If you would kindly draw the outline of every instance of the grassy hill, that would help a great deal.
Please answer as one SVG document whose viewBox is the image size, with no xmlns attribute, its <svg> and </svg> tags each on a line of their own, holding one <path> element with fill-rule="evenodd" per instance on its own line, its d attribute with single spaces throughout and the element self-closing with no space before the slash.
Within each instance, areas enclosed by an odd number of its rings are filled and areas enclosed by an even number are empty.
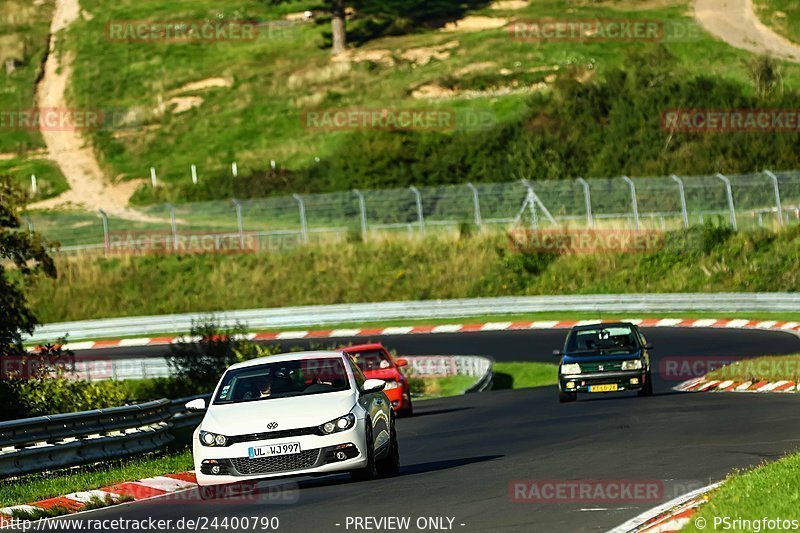
<svg viewBox="0 0 800 533">
<path fill-rule="evenodd" d="M 45 0 L 34 6 L 29 0 L 0 0 L 0 111 L 7 113 L 28 110 L 34 107 L 35 82 L 40 74 L 42 62 L 47 51 L 49 27 L 55 1 Z M 42 155 L 43 141 L 37 130 L 19 129 L 3 125 L 0 129 L 0 174 L 10 175 L 26 186 L 30 187 L 30 175 L 36 174 L 41 197 L 51 197 L 67 189 L 67 185 L 59 169 Z M 5 65 L 7 61 L 13 61 L 14 69 L 8 72 Z"/>
<path fill-rule="evenodd" d="M 800 43 L 800 4 L 793 0 L 755 0 L 756 12 L 761 20 L 775 31 L 796 43 Z"/>
<path fill-rule="evenodd" d="M 412 27 L 408 34 L 373 38 L 354 50 L 347 61 L 332 62 L 325 46 L 327 21 L 287 23 L 286 14 L 319 7 L 316 2 L 300 1 L 277 4 L 253 0 L 238 1 L 235 8 L 222 8 L 211 0 L 161 2 L 157 0 L 82 0 L 87 16 L 70 29 L 69 47 L 76 57 L 72 96 L 77 107 L 123 110 L 116 125 L 91 134 L 100 159 L 109 175 L 148 179 L 150 165 L 156 167 L 163 187 L 153 191 L 146 185 L 135 198 L 138 202 L 256 196 L 290 191 L 301 192 L 461 181 L 497 181 L 525 177 L 534 178 L 749 171 L 765 167 L 788 168 L 800 165 L 791 135 L 755 134 L 706 136 L 668 135 L 658 127 L 663 107 L 764 107 L 792 100 L 800 75 L 798 65 L 783 65 L 785 100 L 755 98 L 747 63 L 749 56 L 709 37 L 693 23 L 687 1 L 601 2 L 538 0 L 519 10 L 486 6 L 468 13 L 474 23 L 549 18 L 654 20 L 690 32 L 690 36 L 630 42 L 538 42 L 516 39 L 504 28 L 475 31 L 444 31 L 439 27 Z M 302 120 L 307 111 L 381 107 L 443 110 L 457 117 L 481 117 L 480 127 L 465 126 L 442 132 L 324 131 L 306 128 Z M 108 24 L 136 20 L 195 20 L 204 18 L 263 21 L 259 37 L 251 41 L 198 43 L 109 42 Z M 194 163 L 199 169 L 200 185 L 192 185 L 189 168 Z M 240 178 L 231 178 L 230 162 L 239 164 Z"/>
</svg>

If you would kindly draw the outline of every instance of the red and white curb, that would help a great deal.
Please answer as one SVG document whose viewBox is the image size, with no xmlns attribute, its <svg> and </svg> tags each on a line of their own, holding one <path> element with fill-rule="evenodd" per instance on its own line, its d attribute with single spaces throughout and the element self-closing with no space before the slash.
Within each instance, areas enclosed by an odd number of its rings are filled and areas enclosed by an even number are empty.
<svg viewBox="0 0 800 533">
<path fill-rule="evenodd" d="M 117 501 L 138 501 L 189 490 L 197 486 L 196 477 L 193 471 L 184 473 L 170 474 L 148 478 L 133 482 L 126 482 L 117 484 L 97 490 L 73 493 L 28 504 L 0 508 L 0 528 L 11 526 L 14 512 L 34 512 L 41 509 L 49 510 L 57 507 L 68 510 L 68 514 L 80 512 L 92 500 L 98 498 L 104 501 L 109 497 Z"/>
<path fill-rule="evenodd" d="M 657 533 L 679 531 L 690 522 L 700 507 L 708 501 L 707 494 L 723 483 L 719 482 L 690 492 L 646 512 L 609 531 L 608 533 Z"/>
<path fill-rule="evenodd" d="M 523 330 L 569 329 L 577 325 L 596 324 L 603 320 L 561 321 L 490 322 L 486 323 L 402 326 L 375 328 L 332 329 L 311 331 L 307 330 L 251 333 L 246 335 L 247 339 L 257 341 L 388 336 L 401 335 Z M 636 319 L 624 319 L 642 327 L 716 328 L 747 329 L 782 331 L 800 335 L 800 322 L 765 321 L 758 321 L 743 319 L 700 319 L 658 318 Z M 196 341 L 198 338 L 187 336 L 140 338 L 75 342 L 64 345 L 65 349 L 76 351 L 164 345 Z"/>
<path fill-rule="evenodd" d="M 674 390 L 685 392 L 731 392 L 754 393 L 795 393 L 800 392 L 800 383 L 793 381 L 784 381 L 786 380 L 772 382 L 762 381 L 732 381 L 710 380 L 703 378 L 697 378 L 682 383 L 675 387 Z"/>
</svg>

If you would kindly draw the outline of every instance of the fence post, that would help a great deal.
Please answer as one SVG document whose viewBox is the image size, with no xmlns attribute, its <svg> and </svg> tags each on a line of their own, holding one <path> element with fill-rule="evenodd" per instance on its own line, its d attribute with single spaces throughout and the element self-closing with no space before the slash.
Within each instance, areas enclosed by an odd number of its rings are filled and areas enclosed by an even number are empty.
<svg viewBox="0 0 800 533">
<path fill-rule="evenodd" d="M 235 199 L 231 199 L 232 202 L 235 208 L 236 214 L 238 231 L 240 240 L 240 249 L 243 251 L 245 247 L 245 240 L 243 223 L 241 203 Z"/>
<path fill-rule="evenodd" d="M 362 238 L 363 242 L 367 240 L 367 215 L 366 208 L 365 199 L 363 195 L 360 190 L 354 188 L 353 194 L 357 196 L 359 204 L 360 218 L 360 223 Z"/>
<path fill-rule="evenodd" d="M 777 176 L 772 172 L 768 170 L 763 171 L 767 176 L 771 178 L 773 185 L 777 212 L 779 223 L 779 225 L 784 225 L 784 220 L 780 193 L 779 184 Z"/>
<path fill-rule="evenodd" d="M 173 250 L 177 252 L 178 244 L 177 225 L 176 220 L 174 206 L 171 204 L 166 204 L 166 205 L 170 213 L 170 215 Z"/>
<path fill-rule="evenodd" d="M 482 219 L 480 207 L 479 193 L 476 187 L 471 183 L 467 183 L 467 187 L 469 188 L 472 193 L 475 221 L 475 223 L 478 228 L 482 228 Z"/>
<path fill-rule="evenodd" d="M 584 194 L 585 212 L 586 210 L 587 227 L 594 227 L 593 219 L 590 188 L 588 183 L 583 177 L 577 178 L 577 182 L 582 186 Z"/>
<path fill-rule="evenodd" d="M 153 167 L 150 168 L 151 184 L 154 189 L 157 185 L 157 176 L 156 169 Z"/>
<path fill-rule="evenodd" d="M 198 181 L 198 178 L 196 165 L 192 164 L 191 167 L 191 172 L 192 180 L 194 185 L 197 185 Z"/>
<path fill-rule="evenodd" d="M 34 173 L 31 176 L 31 186 L 32 194 L 34 195 L 38 194 L 38 188 L 37 179 Z"/>
<path fill-rule="evenodd" d="M 683 221 L 684 228 L 687 229 L 689 228 L 688 212 L 685 194 L 685 188 L 684 183 L 682 179 L 675 175 L 669 176 L 678 184 L 680 196 L 682 217 Z"/>
<path fill-rule="evenodd" d="M 238 166 L 237 162 L 234 161 L 231 166 L 231 169 L 232 175 L 234 178 L 238 177 Z"/>
<path fill-rule="evenodd" d="M 736 215 L 731 183 L 729 179 L 721 173 L 717 173 L 716 177 L 722 181 L 725 185 L 730 214 L 730 221 L 731 227 L 734 231 L 738 231 L 738 227 L 736 219 Z"/>
<path fill-rule="evenodd" d="M 107 213 L 104 210 L 100 209 L 98 211 L 101 217 L 103 222 L 104 242 L 104 248 L 107 254 L 108 253 L 110 246 L 109 228 L 108 217 Z"/>
<path fill-rule="evenodd" d="M 424 219 L 424 215 L 421 194 L 415 186 L 410 187 L 410 191 L 415 195 L 419 226 L 420 236 L 424 238 L 425 232 Z"/>
<path fill-rule="evenodd" d="M 636 190 L 634 182 L 627 176 L 623 176 L 622 178 L 629 186 L 631 193 L 631 198 L 635 227 L 636 231 L 640 229 L 640 223 Z"/>
<path fill-rule="evenodd" d="M 297 201 L 299 208 L 300 217 L 301 225 L 301 231 L 304 243 L 308 243 L 309 239 L 307 223 L 306 215 L 305 206 L 304 202 L 301 196 L 297 194 L 292 194 L 293 198 Z"/>
</svg>

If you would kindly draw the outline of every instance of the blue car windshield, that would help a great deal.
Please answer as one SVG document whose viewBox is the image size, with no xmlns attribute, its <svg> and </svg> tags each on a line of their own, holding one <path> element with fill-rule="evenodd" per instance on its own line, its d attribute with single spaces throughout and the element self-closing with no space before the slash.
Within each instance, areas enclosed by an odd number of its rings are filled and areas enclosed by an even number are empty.
<svg viewBox="0 0 800 533">
<path fill-rule="evenodd" d="M 570 354 L 588 354 L 625 354 L 634 352 L 640 349 L 640 344 L 636 332 L 629 326 L 617 326 L 607 327 L 599 326 L 596 328 L 579 330 L 571 332 L 567 341 L 566 352 Z"/>
</svg>

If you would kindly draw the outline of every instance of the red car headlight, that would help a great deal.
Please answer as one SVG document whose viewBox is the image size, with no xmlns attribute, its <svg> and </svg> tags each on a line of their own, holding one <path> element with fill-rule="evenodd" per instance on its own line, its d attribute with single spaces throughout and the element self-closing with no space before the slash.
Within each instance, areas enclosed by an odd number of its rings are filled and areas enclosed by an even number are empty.
<svg viewBox="0 0 800 533">
<path fill-rule="evenodd" d="M 384 390 L 389 390 L 399 388 L 403 385 L 400 382 L 396 381 L 387 381 Z"/>
</svg>

